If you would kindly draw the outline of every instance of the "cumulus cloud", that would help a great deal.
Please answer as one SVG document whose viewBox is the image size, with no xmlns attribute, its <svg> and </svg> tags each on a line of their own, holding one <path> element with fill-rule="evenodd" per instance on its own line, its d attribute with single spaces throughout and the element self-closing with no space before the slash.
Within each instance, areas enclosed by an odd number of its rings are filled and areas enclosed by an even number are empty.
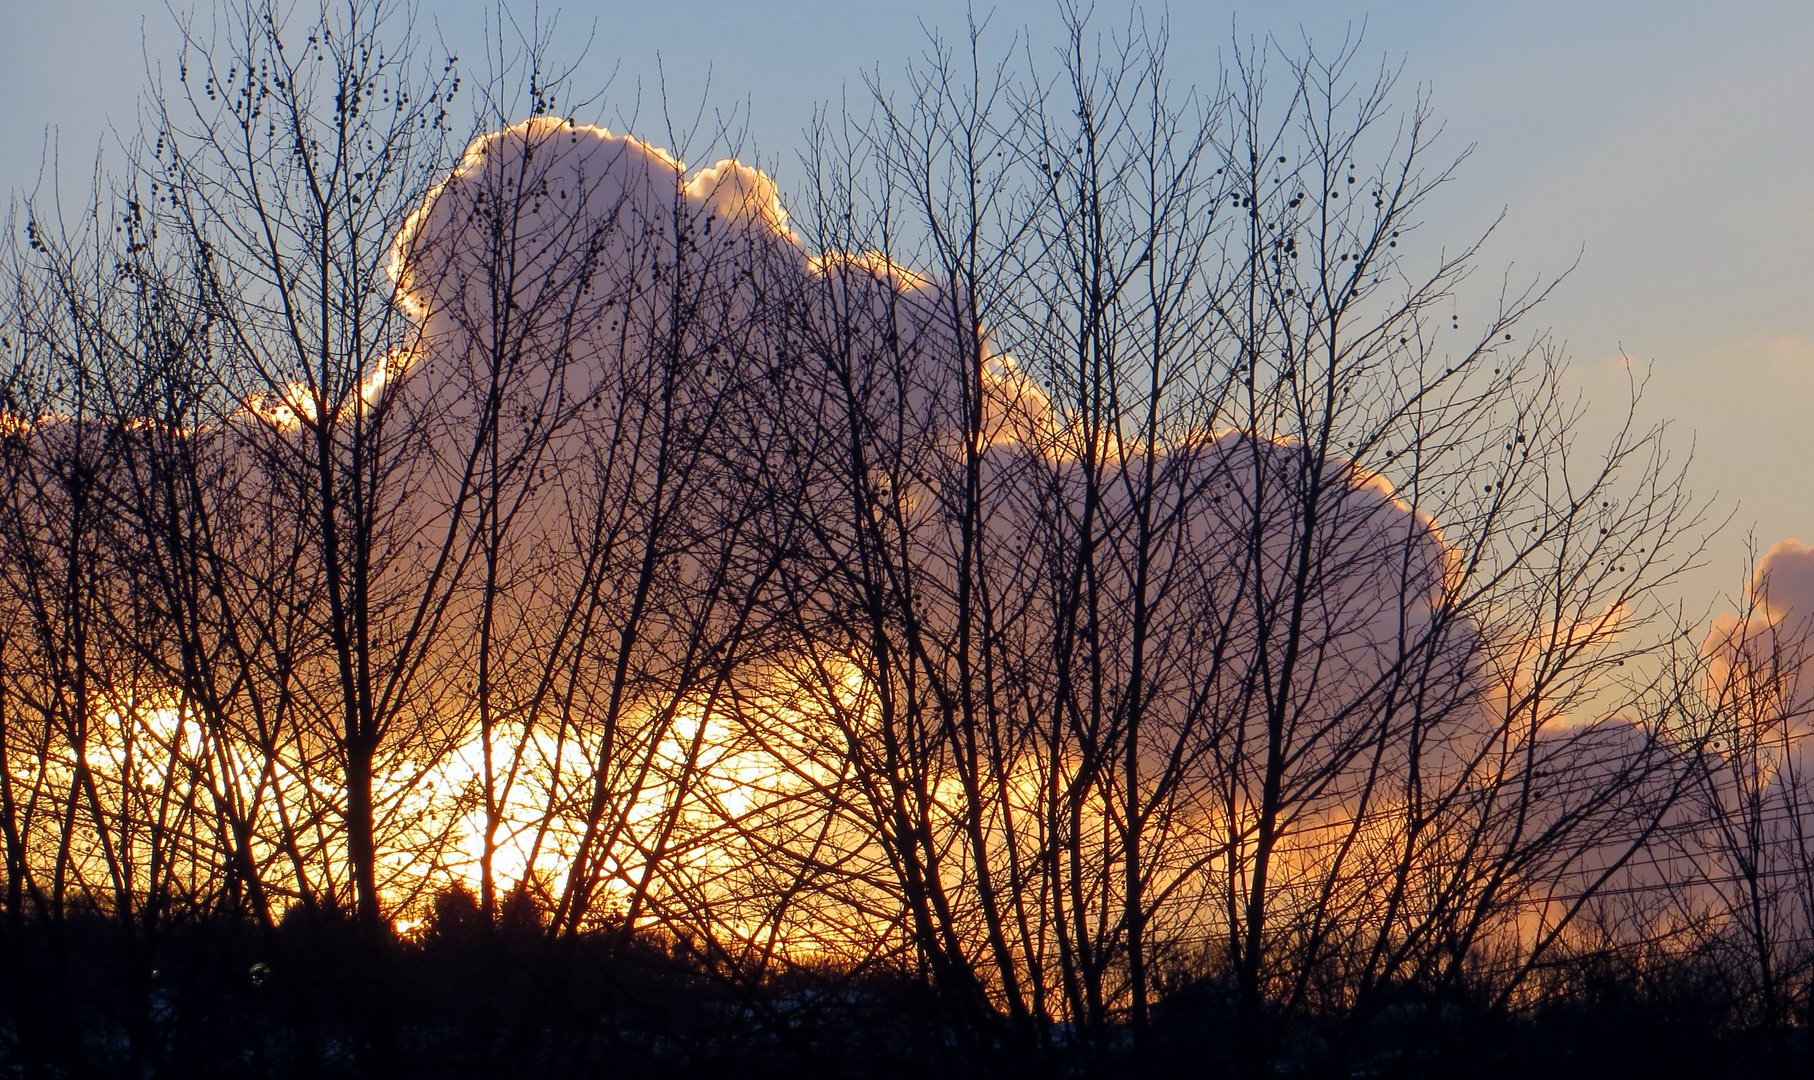
<svg viewBox="0 0 1814 1080">
<path fill-rule="evenodd" d="M 1369 776 L 1399 774 L 1415 758 L 1423 785 L 1458 785 L 1475 766 L 1492 719 L 1479 702 L 1489 682 L 1480 629 L 1444 606 L 1454 557 L 1431 521 L 1395 498 L 1389 483 L 1336 458 L 1306 470 L 1303 445 L 1233 432 L 1200 435 L 1148 456 L 1136 446 L 1084 468 L 1077 450 L 1091 439 L 968 317 L 966 301 L 945 283 L 874 252 L 805 252 L 769 177 L 729 159 L 691 173 L 669 153 L 605 129 L 540 118 L 475 140 L 456 172 L 433 190 L 396 240 L 391 268 L 404 308 L 423 323 L 422 346 L 398 392 L 426 406 L 456 414 L 495 373 L 502 338 L 522 404 L 509 415 L 548 416 L 547 401 L 627 400 L 642 372 L 671 353 L 655 347 L 676 297 L 712 315 L 686 328 L 686 348 L 702 359 L 684 373 L 698 397 L 739 392 L 726 369 L 782 369 L 793 407 L 814 412 L 777 423 L 858 430 L 884 464 L 908 464 L 886 480 L 916 566 L 926 629 L 954 636 L 964 532 L 950 509 L 968 429 L 982 453 L 983 524 L 989 556 L 983 569 L 998 604 L 1026 613 L 1009 634 L 1026 664 L 1017 677 L 1030 701 L 1059 691 L 1041 681 L 1058 629 L 1051 574 L 1071 561 L 1087 500 L 1104 567 L 1133 565 L 1138 543 L 1151 544 L 1151 636 L 1144 642 L 1155 746 L 1167 732 L 1201 731 L 1184 753 L 1212 760 L 1215 740 L 1258 737 L 1237 729 L 1263 723 L 1267 662 L 1282 652 L 1310 482 L 1318 490 L 1304 649 L 1285 694 L 1305 817 L 1298 822 L 1311 861 L 1318 831 L 1372 819 L 1404 794 L 1370 783 Z M 1099 644 L 1112 668 L 1130 662 L 1131 576 L 1105 583 Z M 580 408 L 555 459 L 563 466 L 632 418 L 627 404 L 601 417 Z M 816 481 L 800 494 L 824 535 L 835 535 L 855 496 L 847 487 Z"/>
<path fill-rule="evenodd" d="M 1569 876 L 1576 889 L 1590 883 L 1594 866 L 1624 860 L 1610 875 L 1614 892 L 1648 900 L 1652 923 L 1703 934 L 1741 932 L 1771 938 L 1806 934 L 1810 913 L 1789 897 L 1814 861 L 1814 738 L 1814 672 L 1810 672 L 1810 631 L 1814 626 L 1814 552 L 1792 538 L 1772 546 L 1758 562 L 1736 611 L 1716 618 L 1700 647 L 1700 680 L 1680 705 L 1684 719 L 1663 738 L 1644 739 L 1638 728 L 1627 726 L 1622 751 L 1589 763 L 1588 784 L 1666 810 L 1654 835 L 1639 848 L 1616 836 L 1598 842 Z M 1648 779 L 1635 788 L 1624 777 L 1643 774 L 1620 761 L 1655 760 Z"/>
<path fill-rule="evenodd" d="M 588 298 L 582 311 L 591 315 L 665 262 L 672 267 L 683 233 L 696 242 L 718 234 L 704 245 L 707 255 L 738 238 L 752 243 L 793 244 L 773 182 L 761 173 L 727 159 L 685 178 L 685 166 L 662 148 L 600 128 L 544 116 L 475 139 L 450 177 L 430 191 L 393 241 L 390 270 L 404 308 L 429 325 L 431 337 L 450 320 L 490 317 L 495 299 L 506 297 L 512 312 L 534 313 L 551 300 L 563 312 L 575 302 L 574 291 Z"/>
<path fill-rule="evenodd" d="M 860 390 L 870 390 L 876 356 L 910 354 L 915 375 L 899 405 L 916 422 L 950 426 L 956 418 L 930 416 L 937 403 L 949 403 L 977 344 L 956 340 L 951 295 L 943 286 L 874 252 L 828 252 L 806 257 L 771 177 L 730 158 L 692 172 L 665 150 L 604 128 L 539 117 L 475 140 L 452 175 L 430 192 L 393 243 L 390 267 L 401 306 L 423 324 L 422 360 L 436 368 L 417 380 L 420 394 L 470 376 L 473 335 L 512 334 L 513 348 L 534 363 L 562 363 L 572 397 L 607 385 L 660 328 L 663 306 L 675 300 L 708 305 L 719 326 L 773 334 L 799 332 L 799 319 L 784 331 L 760 319 L 760 304 L 806 307 L 809 348 L 858 365 L 851 375 Z M 1047 410 L 1044 398 L 1007 357 L 995 354 L 981 338 L 986 441 L 1037 438 Z M 746 362 L 775 342 L 740 341 Z"/>
<path fill-rule="evenodd" d="M 1814 613 L 1814 552 L 1792 538 L 1772 546 L 1758 563 L 1737 611 L 1716 618 L 1700 646 L 1700 683 L 1686 687 L 1681 723 L 1658 730 L 1614 718 L 1548 731 L 1536 742 L 1537 774 L 1554 777 L 1536 785 L 1530 821 L 1535 828 L 1575 837 L 1557 848 L 1551 902 L 1525 912 L 1521 932 L 1538 933 L 1574 899 L 1596 888 L 1605 893 L 1623 927 L 1641 933 L 1804 935 L 1810 913 L 1786 902 L 1788 882 L 1810 866 L 1809 838 L 1814 836 L 1814 739 L 1814 680 L 1808 671 L 1810 618 Z"/>
<path fill-rule="evenodd" d="M 1810 635 L 1814 630 L 1814 551 L 1792 538 L 1773 545 L 1758 562 L 1744 595 L 1741 613 L 1728 613 L 1715 620 L 1701 648 L 1708 664 L 1705 692 L 1717 724 L 1747 723 L 1777 723 L 1798 737 L 1814 730 L 1814 679 L 1804 672 L 1810 661 Z"/>
<path fill-rule="evenodd" d="M 1797 539 L 1791 538 L 1772 545 L 1758 565 L 1750 590 L 1764 605 L 1776 623 L 1792 623 L 1814 618 L 1814 550 L 1802 545 Z"/>
<path fill-rule="evenodd" d="M 658 407 L 673 407 L 690 436 L 731 439 L 780 400 L 815 415 L 768 415 L 774 425 L 856 431 L 882 459 L 912 463 L 896 475 L 849 478 L 897 501 L 931 630 L 955 639 L 966 536 L 950 508 L 970 437 L 980 453 L 987 582 L 1000 609 L 1023 613 L 1003 639 L 1028 710 L 1049 709 L 1060 690 L 1049 670 L 1062 613 L 1052 591 L 1057 570 L 1075 565 L 1080 522 L 1090 515 L 1105 579 L 1097 637 L 1111 698 L 1132 689 L 1116 682 L 1132 662 L 1133 564 L 1146 560 L 1150 633 L 1142 644 L 1155 747 L 1170 733 L 1189 742 L 1149 756 L 1148 768 L 1210 767 L 1225 745 L 1261 745 L 1270 693 L 1284 694 L 1303 867 L 1313 874 L 1321 837 L 1366 821 L 1383 838 L 1412 792 L 1374 783 L 1417 770 L 1416 787 L 1463 791 L 1492 741 L 1490 646 L 1479 627 L 1446 606 L 1456 559 L 1431 520 L 1395 497 L 1389 483 L 1337 458 L 1312 463 L 1302 443 L 1223 431 L 1083 461 L 1078 448 L 1106 443 L 1056 411 L 1034 379 L 993 345 L 952 286 L 874 252 L 807 252 L 769 176 L 730 159 L 693 171 L 663 149 L 605 129 L 541 117 L 480 138 L 408 219 L 392 246 L 390 269 L 399 305 L 422 327 L 417 347 L 369 373 L 354 409 L 384 404 L 420 421 L 433 440 L 403 508 L 413 543 L 456 529 L 485 436 L 515 471 L 517 523 L 531 554 L 507 597 L 524 650 L 552 641 L 541 611 L 564 586 L 592 510 L 642 514 L 657 466 L 642 442 Z M 686 474 L 686 493 L 660 509 L 723 515 L 738 500 L 737 477 L 768 469 L 783 431 L 728 449 L 739 467 Z M 226 444 L 294 429 L 311 404 L 292 388 L 250 405 L 245 430 L 222 432 L 220 455 L 255 473 L 258 459 Z M 1814 610 L 1814 553 L 1772 551 L 1769 611 Z M 816 476 L 798 495 L 827 541 L 848 524 L 853 490 Z M 1283 688 L 1266 684 L 1284 647 L 1300 573 L 1307 591 L 1297 666 Z"/>
<path fill-rule="evenodd" d="M 804 265 L 771 180 L 733 161 L 722 161 L 687 178 L 684 165 L 661 148 L 606 130 L 544 116 L 475 139 L 452 174 L 430 192 L 393 241 L 390 269 L 400 305 L 423 325 L 412 394 L 433 397 L 452 385 L 506 378 L 519 394 L 558 393 L 576 401 L 610 391 L 664 331 L 672 331 L 670 305 L 693 305 L 722 323 L 748 317 L 737 307 L 751 299 L 741 282 L 752 273 L 781 274 Z M 696 337 L 707 324 L 703 317 L 685 331 Z"/>
</svg>

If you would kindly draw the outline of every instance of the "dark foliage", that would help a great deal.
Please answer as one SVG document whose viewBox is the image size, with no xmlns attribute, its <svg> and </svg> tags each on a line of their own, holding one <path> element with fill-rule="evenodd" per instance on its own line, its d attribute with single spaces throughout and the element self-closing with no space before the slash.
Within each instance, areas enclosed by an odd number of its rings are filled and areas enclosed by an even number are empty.
<svg viewBox="0 0 1814 1080">
<path fill-rule="evenodd" d="M 798 968 L 769 984 L 753 986 L 684 941 L 602 930 L 552 939 L 541 931 L 544 914 L 521 892 L 504 902 L 498 923 L 487 927 L 471 894 L 455 888 L 437 896 L 432 918 L 412 937 L 369 938 L 346 914 L 290 912 L 274 929 L 222 918 L 183 922 L 154 941 L 133 940 L 99 911 L 15 924 L 7 931 L 0 1069 L 20 1077 L 641 1077 L 784 1078 L 1223 1076 L 1237 1073 L 1238 992 L 1226 978 L 1204 978 L 1179 987 L 1157 1002 L 1144 1048 L 1123 1031 L 1106 1052 L 1069 1044 L 1063 1027 L 1047 1028 L 1033 1047 L 1015 1041 L 1004 1016 L 961 1014 L 910 971 Z M 1783 1076 L 1809 1060 L 1804 1029 L 1766 1031 L 1746 1024 L 1744 1005 L 1703 961 L 1650 959 L 1641 967 L 1601 957 L 1573 964 L 1534 1007 L 1514 1013 L 1471 998 L 1402 995 L 1370 1013 L 1297 1017 L 1281 1030 L 1268 1074 L 1311 1077 L 1533 1077 Z M 154 962 L 150 981 L 134 979 L 119 960 L 143 954 Z"/>
</svg>

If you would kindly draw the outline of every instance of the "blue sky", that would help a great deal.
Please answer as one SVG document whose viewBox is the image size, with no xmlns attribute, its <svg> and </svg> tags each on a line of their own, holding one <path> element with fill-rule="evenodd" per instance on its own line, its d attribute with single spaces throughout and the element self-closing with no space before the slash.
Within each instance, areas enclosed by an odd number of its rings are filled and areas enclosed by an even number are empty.
<svg viewBox="0 0 1814 1080">
<path fill-rule="evenodd" d="M 1172 3 L 1174 76 L 1209 83 L 1237 33 L 1332 42 L 1365 23 L 1364 52 L 1404 62 L 1404 88 L 1429 87 L 1451 152 L 1477 148 L 1430 215 L 1427 236 L 1463 243 L 1506 211 L 1474 284 L 1485 299 L 1508 266 L 1516 277 L 1579 267 L 1539 318 L 1570 346 L 1578 382 L 1589 399 L 1615 407 L 1624 393 L 1623 355 L 1655 368 L 1645 414 L 1677 421 L 1677 447 L 1695 450 L 1695 487 L 1737 512 L 1709 567 L 1688 582 L 1692 606 L 1739 586 L 1744 537 L 1753 526 L 1762 546 L 1792 535 L 1814 544 L 1814 178 L 1814 4 L 1781 0 L 1721 4 L 1622 0 L 1342 3 L 1327 0 L 1238 6 L 1193 0 Z M 887 3 L 859 0 L 568 2 L 559 23 L 577 42 L 594 35 L 579 85 L 599 86 L 615 67 L 612 104 L 657 84 L 657 58 L 675 100 L 696 101 L 710 71 L 714 99 L 749 101 L 755 142 L 783 179 L 815 103 L 860 91 L 865 69 L 891 77 L 924 42 L 922 24 L 961 33 L 966 9 L 958 0 Z M 47 129 L 55 131 L 68 177 L 82 177 L 110 122 L 130 129 L 145 58 L 175 55 L 166 7 L 147 0 L 0 0 L 0 185 L 12 191 L 33 186 Z M 1057 21 L 1047 0 L 1006 0 L 977 8 L 1001 35 L 1030 26 L 1035 47 L 1052 41 Z M 474 40 L 490 3 L 444 0 L 423 7 L 453 43 Z"/>
</svg>

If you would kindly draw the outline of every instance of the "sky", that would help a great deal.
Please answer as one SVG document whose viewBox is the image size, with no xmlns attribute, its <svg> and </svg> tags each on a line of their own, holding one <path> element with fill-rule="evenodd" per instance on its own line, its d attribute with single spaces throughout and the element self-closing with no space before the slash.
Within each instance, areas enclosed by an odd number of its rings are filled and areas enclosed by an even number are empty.
<svg viewBox="0 0 1814 1080">
<path fill-rule="evenodd" d="M 1651 375 L 1641 415 L 1671 421 L 1675 452 L 1693 455 L 1693 487 L 1732 522 L 1711 543 L 1708 565 L 1684 582 L 1683 600 L 1702 609 L 1742 586 L 1747 537 L 1763 548 L 1791 536 L 1814 544 L 1814 148 L 1814 4 L 1793 0 L 1714 4 L 1673 0 L 1530 0 L 1350 3 L 1310 0 L 1234 5 L 1204 0 L 1173 0 L 1172 72 L 1178 81 L 1212 83 L 1232 42 L 1266 34 L 1330 44 L 1361 30 L 1364 54 L 1402 65 L 1405 95 L 1427 88 L 1445 131 L 1439 151 L 1474 151 L 1427 216 L 1427 235 L 1464 244 L 1504 214 L 1469 288 L 1486 300 L 1506 272 L 1515 280 L 1573 270 L 1535 320 L 1568 345 L 1574 381 L 1604 419 L 1623 406 L 1628 366 Z M 799 0 L 731 3 L 702 0 L 573 0 L 558 7 L 565 49 L 592 41 L 575 85 L 607 89 L 607 112 L 664 82 L 674 100 L 716 99 L 748 101 L 752 141 L 786 187 L 788 169 L 816 103 L 861 96 L 865 71 L 891 78 L 924 46 L 926 26 L 961 34 L 967 14 L 962 0 Z M 59 148 L 64 176 L 84 177 L 95 150 L 132 127 L 147 60 L 176 55 L 170 10 L 156 0 L 0 0 L 0 188 L 19 193 L 36 185 L 47 139 Z M 1036 49 L 1053 43 L 1058 23 L 1050 0 L 977 0 L 999 42 L 1026 26 Z M 440 0 L 422 9 L 462 50 L 481 33 L 490 0 Z"/>
</svg>

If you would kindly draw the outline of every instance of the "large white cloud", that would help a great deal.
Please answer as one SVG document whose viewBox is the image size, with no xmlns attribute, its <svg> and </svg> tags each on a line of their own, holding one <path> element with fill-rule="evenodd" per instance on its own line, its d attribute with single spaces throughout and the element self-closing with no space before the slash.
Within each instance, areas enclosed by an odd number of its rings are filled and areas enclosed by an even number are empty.
<svg viewBox="0 0 1814 1080">
<path fill-rule="evenodd" d="M 1000 627 L 1023 710 L 1057 709 L 1051 664 L 1062 606 L 1053 575 L 1075 564 L 1086 513 L 1102 577 L 1096 641 L 1106 668 L 1105 701 L 1129 692 L 1136 563 L 1146 578 L 1144 770 L 1183 772 L 1203 823 L 1251 806 L 1230 806 L 1208 781 L 1218 774 L 1255 782 L 1227 749 L 1263 738 L 1267 712 L 1282 689 L 1300 870 L 1314 878 L 1324 837 L 1359 828 L 1388 863 L 1402 809 L 1431 790 L 1472 795 L 1496 750 L 1489 648 L 1480 627 L 1447 606 L 1454 556 L 1430 520 L 1396 499 L 1385 481 L 1293 442 L 1230 432 L 1181 437 L 1163 451 L 1137 447 L 1084 460 L 1088 436 L 973 324 L 964 296 L 875 252 L 807 252 L 767 176 L 730 159 L 692 173 L 662 149 L 601 129 L 543 117 L 474 140 L 455 172 L 431 191 L 394 241 L 391 268 L 402 307 L 422 327 L 418 346 L 368 376 L 366 393 L 348 408 L 392 407 L 430 436 L 398 508 L 417 543 L 456 530 L 488 423 L 515 473 L 512 520 L 526 558 L 508 604 L 524 649 L 536 647 L 586 536 L 585 509 L 640 506 L 657 463 L 640 452 L 663 408 L 730 465 L 691 472 L 681 512 L 730 517 L 751 476 L 775 474 L 791 438 L 852 437 L 873 460 L 864 478 L 811 471 L 795 494 L 827 546 L 847 545 L 853 482 L 891 500 L 931 632 L 955 641 L 965 530 L 952 512 L 964 472 L 966 428 L 978 445 L 984 558 L 976 569 L 1000 610 L 1018 614 Z M 231 469 L 256 474 L 271 444 L 295 438 L 295 393 L 282 390 L 207 437 Z M 1814 611 L 1814 552 L 1772 549 L 1769 612 Z M 1611 729 L 1579 741 L 1612 775 L 1637 752 Z M 1269 683 L 1302 601 L 1297 668 L 1284 686 Z M 1542 794 L 1551 820 L 1594 786 Z M 399 577 L 423 567 L 404 556 Z"/>
<path fill-rule="evenodd" d="M 732 371 L 772 365 L 790 381 L 786 391 L 752 404 L 811 409 L 812 415 L 771 417 L 775 424 L 856 433 L 903 529 L 927 631 L 955 640 L 963 531 L 953 512 L 968 426 L 984 448 L 980 485 L 986 552 L 981 570 L 999 604 L 1024 616 L 1003 632 L 1026 666 L 1018 673 L 1027 708 L 1053 708 L 1050 665 L 1057 612 L 1051 575 L 1075 556 L 1086 501 L 1106 580 L 1098 636 L 1114 682 L 1130 663 L 1131 568 L 1144 518 L 1150 557 L 1146 683 L 1154 771 L 1184 763 L 1199 776 L 1231 765 L 1217 754 L 1262 729 L 1272 661 L 1288 635 L 1296 574 L 1307 573 L 1299 663 L 1284 693 L 1301 828 L 1308 833 L 1388 811 L 1408 794 L 1374 778 L 1402 778 L 1414 757 L 1423 786 L 1454 788 L 1476 768 L 1491 717 L 1478 698 L 1489 683 L 1479 629 L 1443 604 L 1452 556 L 1428 520 L 1393 498 L 1388 485 L 1336 458 L 1312 467 L 1305 446 L 1233 432 L 1189 438 L 1148 457 L 1140 449 L 1083 466 L 1082 435 L 980 330 L 968 330 L 963 296 L 876 253 L 804 252 L 768 177 L 730 160 L 692 174 L 666 153 L 631 138 L 544 118 L 477 140 L 449 181 L 436 188 L 397 240 L 393 274 L 424 331 L 422 353 L 398 388 L 413 399 L 456 410 L 504 344 L 520 366 L 521 414 L 545 416 L 551 396 L 578 402 L 622 392 L 670 357 L 661 340 L 678 305 L 711 315 L 685 327 L 683 348 L 702 354 L 722 345 L 723 367 L 689 366 L 682 394 L 744 393 Z M 847 543 L 852 492 L 833 471 L 800 489 L 829 544 Z M 621 408 L 601 422 L 583 410 L 567 423 L 593 445 L 633 417 Z M 1317 532 L 1304 543 L 1305 508 L 1315 504 Z"/>
</svg>

